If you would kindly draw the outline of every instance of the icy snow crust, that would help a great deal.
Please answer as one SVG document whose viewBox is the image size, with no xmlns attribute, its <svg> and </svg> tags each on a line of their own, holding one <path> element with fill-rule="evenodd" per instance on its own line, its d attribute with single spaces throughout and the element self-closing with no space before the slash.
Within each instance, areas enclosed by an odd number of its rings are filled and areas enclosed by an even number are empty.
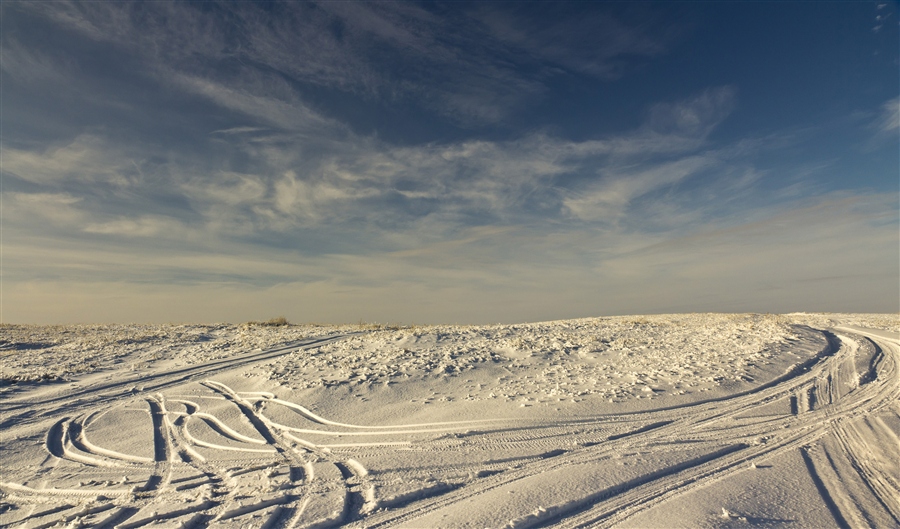
<svg viewBox="0 0 900 529">
<path fill-rule="evenodd" d="M 342 384 L 381 384 L 422 376 L 461 377 L 486 365 L 502 369 L 502 375 L 492 382 L 478 384 L 461 397 L 472 401 L 490 398 L 530 400 L 579 399 L 591 396 L 617 401 L 638 398 L 652 398 L 663 392 L 679 394 L 695 391 L 701 392 L 731 382 L 752 381 L 757 367 L 766 365 L 798 339 L 798 331 L 792 329 L 787 319 L 777 316 L 704 314 L 601 318 L 530 324 L 460 327 L 438 326 L 379 331 L 353 337 L 321 347 L 312 355 L 305 351 L 289 354 L 261 367 L 254 372 L 293 389 Z"/>
<path fill-rule="evenodd" d="M 528 324 L 477 326 L 169 325 L 1 326 L 2 383 L 0 394 L 0 525 L 18 527 L 83 526 L 352 527 L 740 527 L 895 527 L 900 525 L 900 448 L 900 381 L 897 315 L 805 314 L 694 314 L 596 318 Z"/>
</svg>

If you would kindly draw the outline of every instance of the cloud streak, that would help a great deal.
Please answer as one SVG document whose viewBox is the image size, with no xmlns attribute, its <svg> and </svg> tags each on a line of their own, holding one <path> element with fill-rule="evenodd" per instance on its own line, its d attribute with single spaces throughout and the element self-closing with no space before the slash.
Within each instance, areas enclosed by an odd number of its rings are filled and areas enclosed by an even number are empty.
<svg viewBox="0 0 900 529">
<path fill-rule="evenodd" d="M 881 110 L 881 114 L 874 125 L 878 133 L 884 135 L 896 135 L 900 128 L 900 97 L 886 101 Z"/>
</svg>

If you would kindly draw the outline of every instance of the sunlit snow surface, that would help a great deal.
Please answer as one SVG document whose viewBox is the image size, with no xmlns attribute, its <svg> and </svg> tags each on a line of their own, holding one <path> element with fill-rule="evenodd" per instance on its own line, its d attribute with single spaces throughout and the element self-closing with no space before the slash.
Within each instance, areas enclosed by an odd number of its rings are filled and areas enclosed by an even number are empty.
<svg viewBox="0 0 900 529">
<path fill-rule="evenodd" d="M 2 326 L 0 338 L 3 384 L 0 390 L 0 525 L 30 527 L 73 526 L 396 527 L 895 527 L 900 525 L 900 381 L 897 315 L 815 314 L 767 315 L 691 314 L 597 318 L 530 324 L 479 326 L 286 326 L 234 325 Z"/>
</svg>

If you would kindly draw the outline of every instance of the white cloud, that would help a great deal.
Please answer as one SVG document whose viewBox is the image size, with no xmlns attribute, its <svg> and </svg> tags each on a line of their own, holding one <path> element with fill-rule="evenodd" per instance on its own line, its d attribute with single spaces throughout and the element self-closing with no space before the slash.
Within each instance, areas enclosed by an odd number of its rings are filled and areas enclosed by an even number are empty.
<svg viewBox="0 0 900 529">
<path fill-rule="evenodd" d="M 882 107 L 882 111 L 875 124 L 877 131 L 882 134 L 896 134 L 900 128 L 900 97 L 896 97 L 885 102 Z"/>
<path fill-rule="evenodd" d="M 309 108 L 293 95 L 293 91 L 276 78 L 266 80 L 276 85 L 252 92 L 233 88 L 211 80 L 190 75 L 173 73 L 162 75 L 188 91 L 201 95 L 226 108 L 240 112 L 248 116 L 286 130 L 331 135 L 335 129 L 344 128 L 335 121 L 326 118 Z M 270 95 L 260 95 L 259 91 L 271 93 L 276 91 L 290 98 L 286 100 Z M 248 127 L 228 130 L 228 132 L 248 132 Z M 249 130 L 260 130 L 250 126 Z M 277 85 L 282 85 L 279 91 Z"/>
<path fill-rule="evenodd" d="M 90 233 L 131 237 L 157 237 L 165 234 L 178 233 L 184 238 L 185 232 L 183 224 L 171 218 L 148 216 L 141 216 L 133 218 L 126 217 L 100 222 L 91 222 L 84 227 L 84 231 Z"/>
<path fill-rule="evenodd" d="M 83 220 L 84 216 L 77 206 L 82 200 L 81 198 L 67 193 L 34 193 L 4 192 L 4 219 L 8 225 L 30 225 L 34 228 L 38 221 L 47 220 L 59 226 L 70 226 Z"/>
<path fill-rule="evenodd" d="M 120 186 L 128 186 L 129 178 L 125 175 L 133 171 L 132 161 L 122 152 L 115 148 L 100 136 L 83 133 L 66 145 L 50 147 L 40 152 L 25 150 L 9 146 L 3 147 L 3 170 L 11 173 L 26 181 L 42 184 L 59 184 L 63 179 Z"/>
<path fill-rule="evenodd" d="M 722 86 L 706 90 L 696 97 L 674 103 L 660 103 L 651 108 L 648 124 L 649 129 L 660 134 L 671 134 L 679 136 L 698 137 L 704 137 L 730 114 L 734 107 L 736 98 L 736 89 L 732 86 Z"/>
<path fill-rule="evenodd" d="M 582 220 L 614 222 L 626 214 L 627 207 L 635 200 L 652 192 L 679 182 L 703 170 L 713 166 L 718 162 L 713 156 L 694 156 L 672 162 L 666 163 L 647 169 L 632 172 L 612 170 L 601 171 L 598 182 L 580 193 L 570 195 L 563 200 L 563 205 L 570 214 Z"/>
<path fill-rule="evenodd" d="M 313 219 L 317 220 L 323 217 L 329 217 L 329 208 L 338 202 L 345 202 L 373 195 L 376 191 L 370 188 L 358 187 L 344 187 L 328 181 L 316 181 L 310 182 L 299 178 L 294 171 L 287 171 L 274 185 L 274 206 L 277 211 L 287 216 Z"/>
<path fill-rule="evenodd" d="M 66 75 L 69 65 L 47 54 L 23 45 L 13 38 L 8 38 L 0 49 L 0 70 L 10 77 L 24 83 L 45 84 L 56 84 L 68 82 L 70 78 Z"/>
<path fill-rule="evenodd" d="M 9 193 L 8 196 L 14 201 L 31 207 L 44 208 L 64 208 L 80 202 L 82 199 L 66 193 Z"/>
<path fill-rule="evenodd" d="M 200 203 L 206 203 L 214 205 L 231 207 L 257 203 L 264 199 L 267 194 L 267 187 L 263 179 L 257 175 L 238 173 L 227 171 L 218 171 L 210 179 L 195 177 L 188 180 L 181 184 L 180 191 Z"/>
<path fill-rule="evenodd" d="M 268 129 L 257 127 L 252 127 L 247 126 L 243 127 L 234 127 L 226 129 L 222 129 L 213 131 L 209 134 L 225 134 L 229 135 L 234 134 L 246 134 L 266 131 Z"/>
<path fill-rule="evenodd" d="M 80 240 L 78 236 L 82 233 L 129 237 L 141 237 L 185 241 L 198 239 L 196 230 L 189 229 L 180 221 L 175 218 L 137 213 L 131 216 L 113 215 L 96 209 L 82 198 L 68 193 L 36 193 L 6 192 L 4 196 L 4 219 L 11 230 L 6 233 L 8 242 L 23 237 L 32 237 L 42 241 L 56 238 L 75 241 Z"/>
</svg>

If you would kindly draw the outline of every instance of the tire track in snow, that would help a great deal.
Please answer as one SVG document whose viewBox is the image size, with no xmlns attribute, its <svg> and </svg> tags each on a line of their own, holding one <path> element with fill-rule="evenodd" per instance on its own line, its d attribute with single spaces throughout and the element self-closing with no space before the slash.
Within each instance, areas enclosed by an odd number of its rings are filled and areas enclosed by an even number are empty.
<svg viewBox="0 0 900 529">
<path fill-rule="evenodd" d="M 801 455 L 808 472 L 823 501 L 841 529 L 851 529 L 851 525 L 846 520 L 841 510 L 835 502 L 816 467 L 816 465 L 809 453 L 808 449 L 805 448 L 800 450 Z M 823 468 L 828 468 L 833 474 L 833 469 L 829 466 L 819 465 Z"/>
<path fill-rule="evenodd" d="M 643 435 L 618 434 L 610 437 L 609 442 L 574 450 L 559 457 L 526 464 L 523 468 L 505 472 L 474 482 L 438 498 L 419 501 L 404 509 L 370 517 L 359 523 L 361 527 L 388 527 L 407 524 L 441 508 L 510 483 L 545 472 L 610 456 L 627 448 L 666 444 L 687 437 L 703 441 L 703 430 L 723 420 L 736 421 L 735 417 L 774 398 L 787 398 L 804 393 L 822 378 L 827 378 L 834 364 L 843 365 L 856 354 L 854 345 L 842 346 L 839 338 L 827 333 L 829 346 L 818 363 L 794 370 L 793 377 L 784 377 L 776 384 L 768 384 L 744 395 L 723 399 L 716 408 L 701 403 L 679 408 L 641 414 L 650 423 L 641 428 Z M 816 408 L 813 400 L 808 412 L 785 416 L 781 421 L 785 427 L 773 430 L 771 422 L 742 426 L 738 434 L 745 437 L 770 437 L 763 446 L 748 449 L 733 457 L 731 461 L 665 473 L 621 495 L 618 502 L 605 501 L 577 516 L 567 516 L 562 513 L 572 511 L 557 505 L 557 513 L 550 507 L 540 514 L 520 520 L 512 525 L 527 527 L 536 523 L 541 525 L 549 519 L 562 518 L 557 525 L 563 527 L 611 526 L 665 499 L 673 498 L 712 479 L 718 479 L 725 474 L 742 470 L 746 463 L 767 458 L 788 450 L 795 450 L 827 434 L 838 419 L 859 416 L 884 406 L 897 397 L 898 389 L 896 374 L 897 354 L 875 379 L 878 383 Z M 705 442 L 714 444 L 721 436 L 714 431 Z M 778 430 L 788 430 L 789 434 L 781 434 Z"/>
<path fill-rule="evenodd" d="M 114 453 L 87 441 L 85 430 L 86 416 L 93 411 L 106 412 L 117 402 L 133 399 L 137 393 L 154 391 L 186 383 L 190 381 L 270 359 L 302 349 L 317 347 L 355 334 L 355 333 L 297 341 L 263 351 L 251 352 L 195 366 L 135 377 L 111 383 L 97 384 L 73 391 L 67 390 L 53 397 L 32 399 L 27 397 L 21 399 L 0 401 L 1 430 L 13 425 L 20 427 L 58 418 L 48 430 L 44 445 L 55 462 L 64 459 L 91 466 L 135 468 L 151 462 L 153 469 L 149 478 L 135 493 L 135 506 L 118 507 L 112 514 L 95 522 L 98 527 L 112 527 L 122 525 L 150 505 L 153 499 L 170 482 L 175 447 L 171 446 L 173 437 L 179 439 L 177 451 L 184 463 L 192 465 L 205 474 L 215 493 L 227 497 L 230 491 L 222 490 L 221 474 L 214 467 L 202 464 L 202 458 L 169 419 L 162 400 L 148 398 L 154 435 L 153 441 L 154 455 L 153 459 Z M 118 491 L 106 488 L 101 490 L 30 489 L 33 496 L 114 496 L 128 494 L 128 490 Z M 214 516 L 200 513 L 189 522 L 202 527 L 211 521 Z M 0 483 L 0 489 L 14 487 L 21 491 L 29 488 L 12 483 L 8 484 Z M 67 416 L 75 408 L 84 413 L 74 420 Z M 292 514 L 299 511 L 287 505 L 283 510 Z M 217 505 L 214 501 L 201 510 Z M 150 516 L 145 521 L 149 523 L 156 517 Z M 290 526 L 282 523 L 273 526 Z"/>
<path fill-rule="evenodd" d="M 830 433 L 836 424 L 838 429 L 847 422 L 839 419 L 863 416 L 891 404 L 900 396 L 900 379 L 897 378 L 900 355 L 895 352 L 891 357 L 890 365 L 884 367 L 875 379 L 880 384 L 857 393 L 853 398 L 845 398 L 833 405 L 807 417 L 801 416 L 800 424 L 794 426 L 809 432 L 794 439 L 781 441 L 776 449 L 767 451 L 765 459 L 788 450 L 799 449 L 813 480 L 837 523 L 842 526 L 849 526 L 843 514 L 854 509 L 846 506 L 844 510 L 834 503 L 825 483 L 816 471 L 816 467 L 810 459 L 806 445 Z M 651 490 L 651 495 L 645 503 L 637 502 L 630 508 L 619 506 L 616 515 L 598 523 L 598 518 L 592 515 L 568 519 L 559 524 L 558 527 L 609 527 L 664 500 L 682 493 L 660 495 L 658 490 Z M 852 344 L 832 361 L 839 362 L 843 358 L 856 351 Z M 855 519 L 870 519 L 864 515 L 858 514 Z M 894 487 L 892 494 L 895 499 L 899 491 Z M 827 364 L 820 371 L 827 371 L 831 366 Z M 891 525 L 874 525 L 891 528 Z M 717 480 L 725 472 L 720 471 Z M 740 466 L 733 469 L 740 470 Z"/>
<path fill-rule="evenodd" d="M 263 351 L 251 352 L 202 364 L 122 379 L 115 382 L 97 384 L 75 390 L 61 389 L 61 393 L 55 396 L 34 399 L 27 396 L 17 399 L 5 399 L 0 402 L 0 414 L 4 418 L 0 424 L 0 431 L 13 425 L 20 426 L 65 415 L 68 410 L 76 406 L 86 411 L 90 411 L 110 406 L 114 402 L 133 397 L 137 393 L 152 393 L 170 387 L 209 377 L 221 372 L 272 359 L 298 350 L 319 347 L 331 342 L 341 340 L 357 333 L 350 333 L 341 335 L 298 341 Z"/>
</svg>

